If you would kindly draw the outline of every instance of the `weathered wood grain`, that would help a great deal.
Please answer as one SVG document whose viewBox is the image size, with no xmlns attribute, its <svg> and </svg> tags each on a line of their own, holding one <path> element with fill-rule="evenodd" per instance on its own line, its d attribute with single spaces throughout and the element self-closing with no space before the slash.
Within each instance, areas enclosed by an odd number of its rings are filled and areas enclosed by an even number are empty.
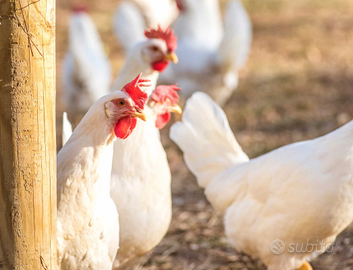
<svg viewBox="0 0 353 270">
<path fill-rule="evenodd" d="M 55 0 L 0 0 L 0 135 L 0 269 L 38 270 L 43 269 L 56 269 L 56 163 L 55 128 Z"/>
</svg>

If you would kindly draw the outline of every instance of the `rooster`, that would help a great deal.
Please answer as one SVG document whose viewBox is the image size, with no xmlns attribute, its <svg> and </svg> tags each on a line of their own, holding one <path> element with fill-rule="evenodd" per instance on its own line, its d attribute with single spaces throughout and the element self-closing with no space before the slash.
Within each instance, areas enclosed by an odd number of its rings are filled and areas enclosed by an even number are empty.
<svg viewBox="0 0 353 270">
<path fill-rule="evenodd" d="M 179 57 L 179 64 L 176 66 L 169 66 L 165 72 L 161 75 L 158 83 L 163 84 L 177 83 L 183 90 L 183 98 L 191 97 L 192 93 L 201 89 L 210 95 L 219 105 L 224 105 L 238 85 L 238 72 L 245 64 L 249 55 L 252 36 L 251 23 L 246 11 L 239 0 L 233 0 L 229 1 L 225 12 L 224 25 L 224 32 L 222 28 L 218 0 L 178 0 L 181 13 L 174 25 L 175 32 L 178 36 L 178 46 L 177 53 Z"/>
<path fill-rule="evenodd" d="M 287 145 L 257 158 L 249 160 L 248 156 L 244 153 L 231 132 L 226 116 L 220 107 L 204 93 L 197 92 L 187 102 L 182 120 L 171 127 L 170 137 L 182 149 L 186 163 L 197 179 L 199 186 L 205 189 L 206 196 L 214 208 L 224 216 L 225 232 L 230 243 L 238 250 L 260 259 L 267 265 L 269 270 L 311 270 L 309 259 L 324 252 L 335 240 L 336 236 L 352 222 L 353 218 L 353 121 L 325 136 L 312 140 Z M 302 247 L 306 252 L 296 252 L 295 246 Z M 317 249 L 311 247 L 323 242 L 325 244 Z"/>
<path fill-rule="evenodd" d="M 137 118 L 146 120 L 143 111 L 148 95 L 139 88 L 147 86 L 147 81 L 140 79 L 140 74 L 136 79 L 129 83 L 120 91 L 116 91 L 103 97 L 94 103 L 74 131 L 70 138 L 58 154 L 57 159 L 58 187 L 58 206 L 57 225 L 58 257 L 59 269 L 65 270 L 70 269 L 95 269 L 110 270 L 119 246 L 119 225 L 117 209 L 109 195 L 110 189 L 109 185 L 113 151 L 113 142 L 115 138 L 126 139 L 133 131 L 137 125 Z M 122 166 L 120 173 L 125 170 Z"/>
<path fill-rule="evenodd" d="M 111 185 L 111 196 L 118 210 L 120 217 L 120 248 L 113 269 L 124 269 L 134 263 L 139 258 L 153 249 L 162 239 L 168 230 L 171 218 L 171 175 L 165 151 L 160 140 L 159 130 L 167 124 L 171 116 L 171 112 L 181 113 L 181 108 L 177 105 L 179 98 L 177 93 L 179 89 L 176 85 L 168 86 L 160 85 L 151 95 L 149 104 L 145 110 L 147 120 L 144 124 L 137 127 L 134 133 L 127 140 L 115 142 Z M 124 168 L 123 174 L 120 172 Z"/>
<path fill-rule="evenodd" d="M 64 106 L 72 123 L 76 125 L 93 103 L 103 96 L 110 92 L 111 76 L 111 69 L 109 61 L 104 51 L 103 45 L 98 32 L 94 23 L 83 7 L 76 7 L 73 14 L 70 19 L 69 28 L 69 40 L 68 51 L 64 59 L 62 74 L 63 94 L 62 98 Z"/>
<path fill-rule="evenodd" d="M 143 30 L 149 27 L 155 28 L 159 25 L 164 28 L 170 25 L 174 21 L 178 14 L 178 10 L 174 0 L 141 0 L 125 1 L 127 0 L 120 2 L 120 3 L 115 13 L 113 21 L 113 28 L 117 38 L 124 48 L 127 51 L 137 43 L 145 40 L 145 36 L 143 34 Z"/>
</svg>

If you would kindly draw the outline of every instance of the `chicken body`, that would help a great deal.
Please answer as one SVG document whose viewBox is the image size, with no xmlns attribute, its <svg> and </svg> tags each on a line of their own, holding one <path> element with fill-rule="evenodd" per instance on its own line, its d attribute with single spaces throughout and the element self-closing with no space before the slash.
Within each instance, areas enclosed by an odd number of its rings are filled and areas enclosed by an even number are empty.
<svg viewBox="0 0 353 270">
<path fill-rule="evenodd" d="M 111 163 L 113 152 L 112 134 L 106 127 L 105 115 L 100 115 L 92 107 L 77 127 L 71 137 L 58 154 L 58 223 L 57 227 L 58 251 L 58 261 L 60 265 L 59 269 L 111 269 L 112 264 L 119 246 L 119 227 L 118 214 L 115 206 L 109 195 L 109 182 L 111 170 Z"/>
<path fill-rule="evenodd" d="M 185 10 L 182 10 L 173 27 L 178 37 L 178 48 L 176 52 L 179 58 L 179 63 L 175 66 L 169 66 L 165 72 L 161 75 L 158 83 L 163 84 L 177 83 L 183 89 L 182 94 L 185 99 L 189 97 L 196 91 L 202 90 L 210 95 L 218 104 L 223 105 L 229 98 L 238 85 L 238 72 L 245 64 L 249 54 L 252 36 L 251 23 L 245 10 L 240 1 L 236 0 L 229 1 L 225 14 L 223 30 L 218 0 L 204 0 L 200 1 L 192 0 L 184 0 Z"/>
<path fill-rule="evenodd" d="M 205 189 L 205 193 L 212 206 L 224 216 L 225 232 L 230 243 L 238 250 L 249 254 L 255 258 L 260 258 L 272 270 L 287 270 L 298 269 L 307 260 L 324 252 L 334 241 L 337 235 L 353 221 L 353 121 L 325 136 L 316 139 L 285 146 L 250 161 L 241 149 L 233 135 L 223 112 L 206 94 L 195 93 L 187 104 L 182 123 L 178 123 L 173 126 L 170 135 L 183 151 L 186 163 L 197 178 L 198 184 Z M 272 242 L 282 240 L 284 244 L 283 253 L 277 254 L 270 248 Z M 319 243 L 325 243 L 321 248 L 311 248 Z"/>
<path fill-rule="evenodd" d="M 89 110 L 58 154 L 57 159 L 58 187 L 57 192 L 58 196 L 57 227 L 58 269 L 64 270 L 71 269 L 83 270 L 90 269 L 111 270 L 119 245 L 119 228 L 118 213 L 114 203 L 110 197 L 110 183 L 113 149 L 113 142 L 116 137 L 124 139 L 131 133 L 136 125 L 136 117 L 146 119 L 142 111 L 147 95 L 138 88 L 144 83 L 137 78 L 124 87 L 122 91 L 116 91 L 99 99 Z"/>
<path fill-rule="evenodd" d="M 135 131 L 129 138 L 124 141 L 116 141 L 114 145 L 114 154 L 112 175 L 111 182 L 111 196 L 119 212 L 120 218 L 120 246 L 114 266 L 118 269 L 122 269 L 150 251 L 160 242 L 168 230 L 171 218 L 171 175 L 165 151 L 161 143 L 159 132 L 155 125 L 156 116 L 151 108 L 147 107 L 145 110 L 147 121 L 136 127 Z M 119 173 L 120 168 L 125 168 L 123 173 Z"/>
<path fill-rule="evenodd" d="M 150 106 L 146 106 L 145 110 L 147 121 L 137 126 L 133 134 L 124 141 L 115 141 L 114 146 L 113 165 L 111 179 L 111 196 L 118 210 L 120 218 L 120 246 L 116 261 L 114 263 L 114 269 L 123 269 L 132 264 L 139 258 L 153 249 L 161 240 L 167 232 L 171 218 L 171 175 L 165 151 L 161 143 L 159 131 L 156 127 L 156 119 L 157 115 Z M 121 71 L 114 85 L 114 89 L 118 89 L 136 73 L 142 72 L 143 79 L 151 79 L 151 87 L 145 90 L 150 95 L 156 86 L 159 72 L 152 69 L 149 62 L 145 60 L 150 57 L 142 57 L 142 53 L 145 49 L 155 45 L 164 50 L 165 45 L 163 41 L 158 39 L 152 39 L 138 44 L 131 50 Z M 125 173 L 121 173 L 123 167 Z"/>
<path fill-rule="evenodd" d="M 155 28 L 159 25 L 163 28 L 167 27 L 174 21 L 178 14 L 178 10 L 176 5 L 175 0 L 131 0 L 129 1 L 122 1 L 119 5 L 115 13 L 113 21 L 113 27 L 116 37 L 123 46 L 126 51 L 128 51 L 137 43 L 146 40 L 145 36 L 143 34 L 143 30 L 149 27 Z"/>
<path fill-rule="evenodd" d="M 111 69 L 109 61 L 104 51 L 103 45 L 96 27 L 88 14 L 81 10 L 76 12 L 71 16 L 69 26 L 69 40 L 68 51 L 64 59 L 62 72 L 63 88 L 64 86 L 62 100 L 70 120 L 76 126 L 81 119 L 91 106 L 100 98 L 110 92 L 111 76 Z"/>
</svg>

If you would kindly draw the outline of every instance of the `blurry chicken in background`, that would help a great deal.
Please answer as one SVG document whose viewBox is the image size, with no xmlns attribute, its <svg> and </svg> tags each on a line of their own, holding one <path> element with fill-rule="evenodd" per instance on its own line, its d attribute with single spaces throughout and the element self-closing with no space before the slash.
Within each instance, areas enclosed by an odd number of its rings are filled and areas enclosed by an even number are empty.
<svg viewBox="0 0 353 270">
<path fill-rule="evenodd" d="M 143 34 L 143 30 L 150 27 L 156 28 L 156 27 L 160 26 L 164 29 L 168 27 L 174 21 L 178 14 L 178 9 L 174 0 L 133 0 L 127 1 L 125 0 L 120 3 L 115 13 L 113 20 L 113 26 L 114 32 L 118 40 L 123 46 L 126 52 L 128 51 L 137 43 L 145 40 L 146 38 Z"/>
<path fill-rule="evenodd" d="M 68 50 L 63 63 L 62 78 L 63 90 L 62 97 L 64 108 L 72 124 L 76 126 L 83 116 L 94 102 L 106 94 L 110 93 L 111 75 L 111 69 L 109 61 L 105 53 L 103 45 L 95 24 L 82 7 L 76 7 L 70 19 L 69 26 L 69 39 Z"/>
<path fill-rule="evenodd" d="M 176 66 L 169 66 L 165 72 L 161 75 L 158 83 L 165 84 L 177 83 L 183 89 L 182 96 L 186 98 L 190 97 L 193 92 L 202 90 L 207 93 L 220 105 L 224 105 L 238 85 L 238 71 L 245 65 L 250 51 L 252 36 L 252 29 L 250 20 L 240 0 L 230 0 L 226 7 L 224 21 L 224 31 L 222 28 L 221 18 L 218 0 L 178 0 L 178 5 L 182 12 L 174 23 L 175 31 L 179 38 L 177 53 L 179 57 L 179 64 Z"/>
<path fill-rule="evenodd" d="M 353 221 L 353 121 L 338 129 L 320 138 L 292 144 L 280 148 L 259 157 L 249 160 L 234 137 L 224 113 L 205 93 L 197 92 L 187 102 L 182 121 L 175 124 L 171 127 L 170 137 L 183 151 L 186 164 L 196 177 L 199 186 L 205 189 L 205 195 L 215 209 L 224 216 L 225 233 L 230 243 L 240 252 L 244 252 L 255 258 L 259 258 L 272 270 L 313 270 L 307 261 L 324 252 L 335 240 L 338 234 Z"/>
<path fill-rule="evenodd" d="M 151 80 L 151 87 L 146 90 L 149 96 L 155 88 L 160 73 L 164 71 L 167 68 L 171 60 L 174 64 L 178 62 L 178 58 L 175 53 L 177 46 L 177 38 L 169 27 L 164 31 L 159 27 L 156 29 L 151 28 L 148 30 L 141 30 L 147 39 L 134 45 L 129 52 L 124 65 L 121 69 L 112 89 L 118 89 L 131 80 L 136 73 L 142 73 L 143 78 Z"/>
<path fill-rule="evenodd" d="M 179 88 L 174 85 L 170 86 L 160 86 L 154 89 L 159 75 L 169 64 L 170 60 L 176 62 L 178 57 L 174 53 L 177 43 L 177 38 L 169 28 L 165 31 L 160 28 L 156 30 L 152 29 L 145 31 L 145 35 L 148 39 L 135 45 L 128 55 L 125 63 L 118 76 L 113 89 L 118 89 L 137 72 L 143 72 L 143 78 L 151 80 L 152 87 L 146 90 L 151 99 L 145 109 L 147 122 L 137 126 L 133 134 L 126 141 L 116 141 L 114 145 L 113 164 L 111 180 L 111 196 L 119 212 L 120 234 L 120 246 L 116 261 L 114 263 L 114 269 L 123 269 L 134 264 L 142 256 L 153 249 L 161 240 L 167 232 L 170 223 L 171 215 L 171 175 L 165 151 L 160 140 L 159 130 L 165 126 L 170 119 L 171 112 L 181 113 L 181 108 L 177 105 L 179 98 L 177 92 Z"/>
<path fill-rule="evenodd" d="M 109 195 L 110 189 L 110 179 L 113 151 L 113 141 L 117 138 L 122 140 L 127 138 L 140 123 L 136 123 L 138 118 L 146 120 L 143 111 L 147 98 L 147 94 L 139 88 L 144 87 L 148 81 L 141 80 L 139 76 L 119 91 L 114 92 L 102 97 L 92 105 L 69 139 L 57 155 L 57 176 L 58 182 L 57 195 L 58 201 L 57 210 L 57 236 L 58 262 L 60 270 L 77 269 L 91 269 L 110 270 L 119 246 L 119 223 L 117 210 Z M 121 166 L 120 174 L 126 169 Z"/>
<path fill-rule="evenodd" d="M 196 46 L 213 51 L 217 49 L 221 41 L 223 34 L 223 25 L 221 15 L 219 0 L 176 0 L 180 13 L 172 27 L 178 37 L 178 45 L 183 47 L 185 42 L 187 45 L 190 41 Z"/>
</svg>

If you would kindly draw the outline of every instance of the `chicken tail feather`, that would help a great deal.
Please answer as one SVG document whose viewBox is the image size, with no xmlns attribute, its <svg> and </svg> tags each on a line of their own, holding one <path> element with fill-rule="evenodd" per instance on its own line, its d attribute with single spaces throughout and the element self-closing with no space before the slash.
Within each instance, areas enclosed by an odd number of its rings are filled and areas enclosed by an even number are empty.
<svg viewBox="0 0 353 270">
<path fill-rule="evenodd" d="M 183 152 L 185 161 L 188 167 L 197 179 L 199 186 L 205 188 L 208 184 L 215 176 L 231 166 L 245 162 L 249 160 L 248 156 L 244 153 L 235 138 L 231 130 L 226 116 L 222 109 L 206 94 L 201 92 L 195 92 L 187 102 L 182 119 L 182 122 L 178 122 L 173 125 L 170 132 L 170 137 L 180 148 Z"/>
</svg>

